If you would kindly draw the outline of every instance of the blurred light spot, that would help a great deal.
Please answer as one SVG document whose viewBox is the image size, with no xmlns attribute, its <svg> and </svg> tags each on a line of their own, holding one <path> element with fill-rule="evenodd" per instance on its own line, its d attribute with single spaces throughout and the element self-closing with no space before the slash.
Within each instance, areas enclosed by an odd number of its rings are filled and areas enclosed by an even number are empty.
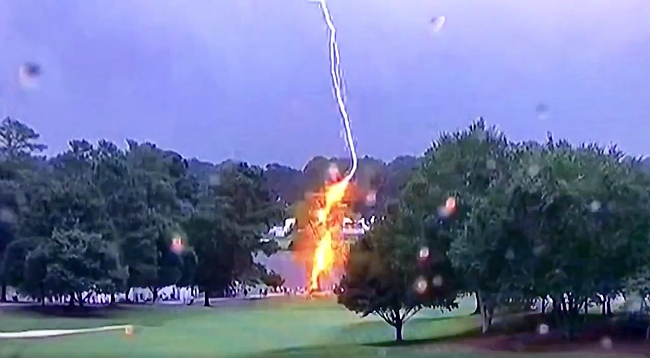
<svg viewBox="0 0 650 358">
<path fill-rule="evenodd" d="M 19 81 L 20 85 L 24 88 L 31 88 L 35 86 L 38 80 L 42 73 L 41 67 L 37 64 L 32 62 L 26 62 L 19 67 Z"/>
<path fill-rule="evenodd" d="M 426 279 L 425 279 L 422 277 L 421 277 L 417 279 L 416 280 L 414 284 L 414 289 L 417 293 L 422 294 L 427 290 L 428 285 Z"/>
<path fill-rule="evenodd" d="M 549 106 L 543 103 L 539 103 L 535 108 L 535 112 L 539 120 L 540 119 L 547 119 L 549 116 Z"/>
<path fill-rule="evenodd" d="M 368 206 L 374 206 L 376 202 L 376 191 L 372 190 L 370 191 L 369 191 L 365 199 L 367 207 Z"/>
<path fill-rule="evenodd" d="M 209 177 L 209 185 L 212 186 L 216 186 L 220 185 L 220 176 L 217 174 L 210 174 Z"/>
<path fill-rule="evenodd" d="M 542 335 L 548 334 L 549 332 L 549 326 L 545 324 L 540 324 L 538 327 L 537 332 Z"/>
<path fill-rule="evenodd" d="M 183 250 L 184 249 L 183 240 L 179 237 L 174 237 L 172 240 L 171 251 L 177 254 L 180 254 Z"/>
<path fill-rule="evenodd" d="M 513 260 L 515 259 L 515 255 L 513 250 L 509 248 L 509 249 L 506 250 L 505 257 L 508 260 Z"/>
<path fill-rule="evenodd" d="M 613 345 L 613 343 L 611 339 L 609 337 L 605 336 L 606 337 L 601 338 L 600 342 L 601 346 L 605 349 L 612 349 Z"/>
<path fill-rule="evenodd" d="M 491 159 L 488 159 L 486 163 L 487 169 L 491 170 L 495 170 L 497 165 L 495 160 Z"/>
<path fill-rule="evenodd" d="M 17 215 L 15 214 L 13 210 L 6 208 L 1 208 L 0 211 L 0 222 L 6 223 L 9 224 L 13 224 L 15 223 L 17 219 Z"/>
<path fill-rule="evenodd" d="M 538 245 L 533 248 L 533 253 L 535 256 L 539 256 L 544 252 L 545 248 L 545 246 L 543 245 Z"/>
<path fill-rule="evenodd" d="M 601 203 L 598 201 L 593 201 L 589 206 L 590 211 L 592 212 L 596 212 L 600 210 L 601 208 Z"/>
<path fill-rule="evenodd" d="M 134 329 L 132 325 L 129 325 L 125 327 L 125 335 L 130 336 L 134 335 Z"/>
<path fill-rule="evenodd" d="M 443 217 L 444 218 L 451 216 L 455 211 L 456 207 L 456 200 L 454 197 L 450 197 L 445 201 L 445 205 L 443 207 L 439 208 L 439 216 Z"/>
<path fill-rule="evenodd" d="M 427 247 L 423 247 L 419 250 L 418 255 L 418 259 L 421 260 L 425 260 L 429 258 L 430 252 L 429 248 Z"/>
<path fill-rule="evenodd" d="M 330 180 L 338 180 L 340 176 L 340 173 L 338 167 L 335 163 L 331 163 L 328 168 L 328 175 Z"/>
<path fill-rule="evenodd" d="M 541 169 L 538 165 L 534 164 L 533 164 L 529 166 L 528 171 L 529 176 L 533 177 L 538 175 Z"/>
<path fill-rule="evenodd" d="M 433 286 L 438 287 L 442 286 L 443 282 L 443 280 L 442 276 L 438 275 L 436 275 L 432 280 L 432 282 Z"/>
<path fill-rule="evenodd" d="M 435 33 L 439 32 L 442 28 L 446 20 L 445 16 L 439 16 L 432 18 L 430 22 L 431 26 L 431 30 Z"/>
<path fill-rule="evenodd" d="M 612 201 L 613 202 L 608 202 L 607 206 L 607 210 L 610 212 L 615 211 L 616 207 L 616 203 Z"/>
</svg>

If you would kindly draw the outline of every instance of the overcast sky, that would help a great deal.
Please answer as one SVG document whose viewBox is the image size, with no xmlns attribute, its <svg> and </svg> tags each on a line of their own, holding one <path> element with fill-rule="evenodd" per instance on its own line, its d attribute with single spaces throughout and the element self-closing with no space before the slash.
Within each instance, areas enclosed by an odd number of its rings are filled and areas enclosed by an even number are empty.
<svg viewBox="0 0 650 358">
<path fill-rule="evenodd" d="M 301 167 L 313 155 L 346 155 L 339 118 L 331 90 L 328 63 L 327 30 L 318 5 L 300 0 L 0 0 L 0 109 L 38 129 L 53 153 L 64 149 L 69 138 L 108 139 L 121 143 L 127 138 L 149 140 L 190 157 L 217 162 L 232 156 L 259 164 L 274 161 Z M 547 131 L 576 142 L 618 143 L 622 149 L 636 155 L 650 154 L 650 0 L 329 0 L 329 6 L 337 27 L 349 108 L 360 155 L 379 156 L 387 161 L 400 154 L 421 154 L 440 131 L 464 127 L 480 114 L 514 139 L 543 139 Z M 37 89 L 27 90 L 18 85 L 17 69 L 26 60 L 40 63 L 44 72 Z M 444 14 L 447 21 L 439 33 L 431 34 L 430 19 Z M 539 118 L 534 108 L 541 102 L 551 108 L 546 118 Z"/>
</svg>

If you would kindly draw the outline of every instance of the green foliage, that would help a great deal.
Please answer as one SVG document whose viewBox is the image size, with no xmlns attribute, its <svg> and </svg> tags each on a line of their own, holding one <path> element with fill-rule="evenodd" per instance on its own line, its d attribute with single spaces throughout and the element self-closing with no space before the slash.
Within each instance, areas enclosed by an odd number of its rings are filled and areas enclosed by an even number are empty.
<svg viewBox="0 0 650 358">
<path fill-rule="evenodd" d="M 235 279 L 247 280 L 260 274 L 253 262 L 253 254 L 260 251 L 269 256 L 280 248 L 275 241 L 263 240 L 271 225 L 280 222 L 282 209 L 273 194 L 266 185 L 264 173 L 261 168 L 242 163 L 228 162 L 220 169 L 218 184 L 209 186 L 200 196 L 196 210 L 183 225 L 187 234 L 191 239 L 198 258 L 197 283 L 209 293 L 222 294 L 230 287 Z M 209 304 L 206 298 L 205 304 Z"/>
<path fill-rule="evenodd" d="M 422 308 L 429 307 L 444 309 L 452 309 L 456 307 L 455 300 L 457 296 L 451 265 L 443 260 L 430 260 L 430 256 L 419 260 L 418 254 L 424 243 L 419 239 L 411 239 L 400 234 L 399 226 L 390 216 L 351 247 L 344 275 L 337 290 L 338 303 L 364 317 L 374 313 L 396 329 L 396 340 L 402 340 L 402 329 L 405 322 Z"/>
<path fill-rule="evenodd" d="M 426 153 L 421 166 L 414 174 L 403 192 L 403 219 L 411 236 L 421 235 L 430 247 L 444 253 L 452 264 L 457 277 L 462 277 L 463 292 L 477 294 L 485 331 L 489 328 L 494 309 L 517 302 L 527 302 L 540 297 L 552 297 L 556 308 L 567 321 L 570 336 L 575 314 L 589 304 L 599 295 L 615 295 L 625 288 L 638 290 L 650 250 L 648 245 L 650 229 L 650 178 L 636 160 L 624 160 L 622 153 L 614 148 L 607 150 L 595 145 L 572 146 L 564 141 L 555 141 L 549 136 L 547 143 L 511 143 L 499 132 L 479 119 L 466 130 L 451 134 L 443 134 Z M 448 196 L 455 196 L 458 205 L 452 216 L 441 216 L 439 208 Z"/>
<path fill-rule="evenodd" d="M 211 290 L 221 291 L 241 276 L 259 272 L 250 255 L 260 250 L 270 255 L 278 249 L 276 244 L 260 242 L 261 235 L 268 231 L 268 226 L 280 222 L 282 209 L 268 185 L 265 172 L 259 168 L 242 163 L 224 163 L 219 170 L 222 177 L 219 185 L 211 187 L 190 171 L 188 161 L 176 153 L 159 149 L 153 144 L 128 140 L 126 149 L 121 149 L 111 142 L 101 140 L 96 145 L 82 139 L 70 141 L 68 150 L 48 160 L 35 156 L 46 147 L 39 143 L 39 135 L 33 129 L 14 119 L 5 119 L 0 125 L 0 215 L 0 247 L 4 297 L 4 284 L 8 283 L 33 296 L 72 294 L 80 304 L 84 301 L 77 293 L 90 290 L 105 292 L 127 291 L 132 287 L 149 287 L 154 293 L 160 288 L 171 284 L 190 285 L 199 283 Z M 181 252 L 171 251 L 172 239 L 182 239 L 184 247 Z"/>
<path fill-rule="evenodd" d="M 27 256 L 25 264 L 25 281 L 31 283 L 24 288 L 37 297 L 43 294 L 55 295 L 64 293 L 72 295 L 75 299 L 81 303 L 83 299 L 80 293 L 92 290 L 97 292 L 114 293 L 118 287 L 115 283 L 126 279 L 126 273 L 119 261 L 119 253 L 115 245 L 111 245 L 98 234 L 84 232 L 78 229 L 66 230 L 56 230 L 52 233 L 52 237 L 39 243 Z"/>
</svg>

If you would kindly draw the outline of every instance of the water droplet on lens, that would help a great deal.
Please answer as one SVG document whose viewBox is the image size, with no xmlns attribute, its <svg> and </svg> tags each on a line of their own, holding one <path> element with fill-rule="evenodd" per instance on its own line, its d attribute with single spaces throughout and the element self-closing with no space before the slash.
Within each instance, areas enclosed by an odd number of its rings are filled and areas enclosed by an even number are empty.
<svg viewBox="0 0 650 358">
<path fill-rule="evenodd" d="M 549 326 L 545 324 L 540 324 L 538 327 L 537 332 L 542 335 L 548 334 L 549 332 Z"/>
<path fill-rule="evenodd" d="M 606 336 L 600 340 L 600 342 L 601 346 L 605 349 L 611 349 L 613 345 L 612 339 Z"/>
<path fill-rule="evenodd" d="M 538 175 L 540 171 L 541 170 L 539 166 L 535 164 L 533 164 L 529 166 L 528 171 L 529 176 L 533 177 Z"/>
<path fill-rule="evenodd" d="M 489 159 L 486 163 L 487 169 L 491 170 L 495 170 L 497 165 L 495 160 L 491 159 Z"/>
<path fill-rule="evenodd" d="M 423 247 L 419 250 L 418 255 L 418 259 L 420 260 L 424 260 L 428 258 L 430 254 L 429 248 L 427 247 Z"/>
<path fill-rule="evenodd" d="M 13 224 L 15 223 L 17 218 L 16 215 L 13 210 L 6 208 L 1 208 L 0 211 L 0 222 L 6 223 L 9 224 Z"/>
<path fill-rule="evenodd" d="M 426 291 L 428 286 L 427 281 L 423 278 L 421 277 L 417 279 L 416 280 L 414 284 L 414 289 L 417 293 L 421 294 L 425 292 Z"/>
</svg>

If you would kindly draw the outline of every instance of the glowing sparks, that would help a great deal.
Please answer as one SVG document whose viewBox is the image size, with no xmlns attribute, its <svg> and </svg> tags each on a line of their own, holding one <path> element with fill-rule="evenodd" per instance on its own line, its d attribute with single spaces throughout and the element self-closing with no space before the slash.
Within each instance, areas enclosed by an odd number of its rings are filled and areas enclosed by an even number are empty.
<svg viewBox="0 0 650 358">
<path fill-rule="evenodd" d="M 319 4 L 321 11 L 329 32 L 329 49 L 330 73 L 334 95 L 341 117 L 346 142 L 350 151 L 351 165 L 349 172 L 340 180 L 325 188 L 325 205 L 318 213 L 318 227 L 317 231 L 320 238 L 313 259 L 313 265 L 309 283 L 311 291 L 319 289 L 319 277 L 330 272 L 335 260 L 335 254 L 333 246 L 333 238 L 336 231 L 341 229 L 339 223 L 330 223 L 329 219 L 331 212 L 343 199 L 349 183 L 357 170 L 358 160 L 348 112 L 344 100 L 342 75 L 340 68 L 340 58 L 338 45 L 336 37 L 336 29 L 332 20 L 330 12 L 325 0 L 310 0 Z M 334 170 L 330 166 L 330 176 L 334 176 Z"/>
</svg>

